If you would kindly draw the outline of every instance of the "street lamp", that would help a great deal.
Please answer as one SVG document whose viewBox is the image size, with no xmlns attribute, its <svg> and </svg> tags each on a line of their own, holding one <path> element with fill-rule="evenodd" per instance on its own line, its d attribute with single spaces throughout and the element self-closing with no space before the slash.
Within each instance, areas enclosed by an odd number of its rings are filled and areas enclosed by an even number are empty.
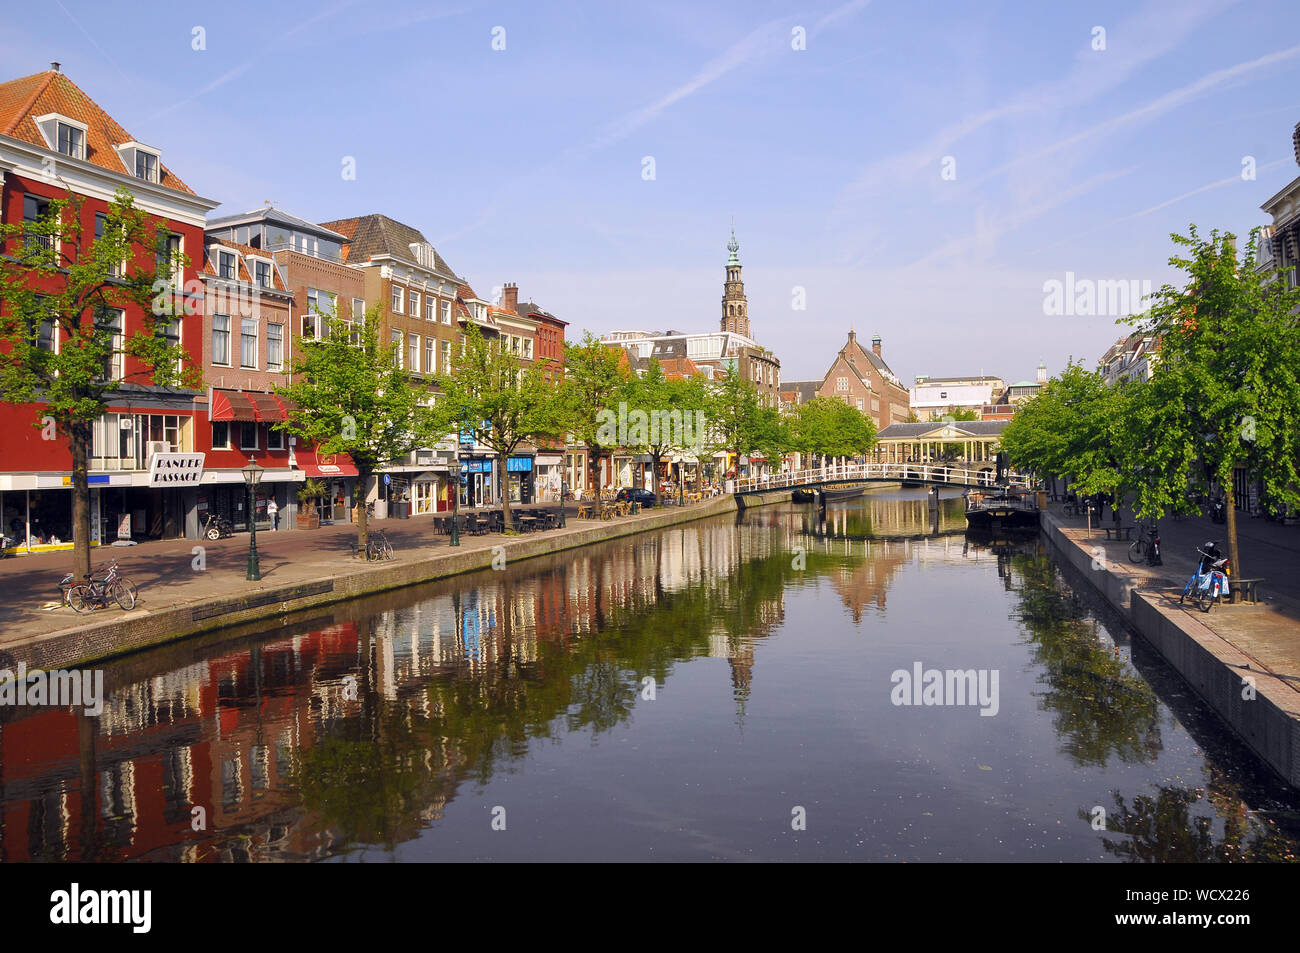
<svg viewBox="0 0 1300 953">
<path fill-rule="evenodd" d="M 241 469 L 242 474 L 249 494 L 249 514 L 248 521 L 250 533 L 250 545 L 246 579 L 250 581 L 260 581 L 260 569 L 256 545 L 256 489 L 266 469 L 260 466 L 250 456 L 248 465 Z"/>
<path fill-rule="evenodd" d="M 567 491 L 567 482 L 562 479 L 561 488 L 561 502 L 559 524 L 559 528 L 566 528 L 565 506 L 565 502 Z"/>
</svg>

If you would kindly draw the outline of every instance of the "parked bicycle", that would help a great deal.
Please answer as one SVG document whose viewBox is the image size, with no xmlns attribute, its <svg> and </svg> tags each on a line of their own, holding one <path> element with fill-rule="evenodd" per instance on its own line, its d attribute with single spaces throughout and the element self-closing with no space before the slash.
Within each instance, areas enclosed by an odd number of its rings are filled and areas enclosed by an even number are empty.
<svg viewBox="0 0 1300 953">
<path fill-rule="evenodd" d="M 1196 569 L 1186 585 L 1179 599 L 1181 605 L 1190 597 L 1203 612 L 1207 613 L 1229 593 L 1229 580 L 1230 566 L 1228 558 L 1218 550 L 1213 542 L 1207 542 L 1204 549 L 1196 550 L 1201 557 Z"/>
<path fill-rule="evenodd" d="M 1129 558 L 1131 562 L 1136 564 L 1145 561 L 1150 565 L 1162 565 L 1162 560 L 1160 554 L 1160 541 L 1156 523 L 1153 522 L 1143 527 L 1138 537 L 1129 547 Z"/>
<path fill-rule="evenodd" d="M 110 601 L 114 601 L 124 610 L 129 611 L 135 607 L 138 597 L 138 588 L 122 575 L 115 559 L 109 566 L 86 577 L 84 582 L 76 583 L 72 573 L 67 573 L 59 583 L 64 603 L 80 613 L 108 607 Z"/>
<path fill-rule="evenodd" d="M 395 558 L 395 553 L 383 530 L 369 530 L 366 547 L 365 554 L 367 560 L 390 560 Z M 359 550 L 354 547 L 354 556 L 360 555 Z"/>
<path fill-rule="evenodd" d="M 201 535 L 211 540 L 216 540 L 234 535 L 233 524 L 228 518 L 210 511 L 201 530 Z"/>
</svg>

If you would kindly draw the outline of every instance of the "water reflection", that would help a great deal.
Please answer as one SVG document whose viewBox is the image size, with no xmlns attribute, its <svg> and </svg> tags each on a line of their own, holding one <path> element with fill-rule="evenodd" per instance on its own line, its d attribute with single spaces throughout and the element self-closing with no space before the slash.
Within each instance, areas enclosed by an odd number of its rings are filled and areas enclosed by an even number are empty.
<svg viewBox="0 0 1300 953">
<path fill-rule="evenodd" d="M 1020 809 L 1035 815 L 1066 791 L 1084 823 L 1062 844 L 1037 844 L 1061 859 L 1291 859 L 1296 838 L 1285 820 L 1296 806 L 1245 760 L 1231 760 L 1228 736 L 1176 690 L 1159 663 L 1132 653 L 1122 630 L 1079 599 L 1034 541 L 974 540 L 952 531 L 964 527 L 960 498 L 931 509 L 923 493 L 879 493 L 830 507 L 780 506 L 694 524 L 350 604 L 261 634 L 233 631 L 119 661 L 106 668 L 109 703 L 98 719 L 67 710 L 7 710 L 0 726 L 0 855 L 6 860 L 104 860 L 263 861 L 391 854 L 437 833 L 455 848 L 457 804 L 512 779 L 536 784 L 546 758 L 577 740 L 636 744 L 661 712 L 689 712 L 689 738 L 676 742 L 674 769 L 685 777 L 706 777 L 711 762 L 734 757 L 754 773 L 739 786 L 702 790 L 706 802 L 779 794 L 801 751 L 813 750 L 825 783 L 861 792 L 901 783 L 910 771 L 886 745 L 917 745 L 941 763 L 955 763 L 942 738 L 893 737 L 902 723 L 873 716 L 878 729 L 858 741 L 804 713 L 827 701 L 852 715 L 881 701 L 837 686 L 835 667 L 859 663 L 886 641 L 920 653 L 930 650 L 914 633 L 928 598 L 964 598 L 988 651 L 1017 653 L 1034 703 L 989 740 L 1013 753 L 1046 712 L 1049 744 L 1030 753 L 1043 772 Z M 784 842 L 758 843 L 742 808 L 708 835 L 720 856 L 739 848 L 780 857 Z M 619 775 L 599 778 L 616 791 L 600 820 L 618 827 L 619 804 L 659 794 L 647 777 L 620 787 Z M 929 858 L 923 848 L 879 832 L 878 856 Z M 842 836 L 825 838 L 843 857 L 865 842 L 860 821 L 845 820 Z M 707 666 L 725 662 L 728 715 L 720 721 Z M 942 851 L 998 860 L 1006 835 Z M 1091 830 L 1092 791 L 1104 792 L 1113 823 L 1104 832 Z M 892 823 L 896 798 L 860 805 L 861 796 L 846 799 Z M 952 802 L 950 812 L 987 811 L 997 796 Z M 1169 771 L 1202 779 L 1203 788 L 1170 786 Z M 600 836 L 576 848 L 602 857 Z M 1152 685 L 1164 678 L 1175 712 Z M 595 820 L 574 806 L 571 824 Z M 482 847 L 468 847 L 450 856 L 481 856 Z M 788 725 L 793 743 L 773 734 Z"/>
</svg>

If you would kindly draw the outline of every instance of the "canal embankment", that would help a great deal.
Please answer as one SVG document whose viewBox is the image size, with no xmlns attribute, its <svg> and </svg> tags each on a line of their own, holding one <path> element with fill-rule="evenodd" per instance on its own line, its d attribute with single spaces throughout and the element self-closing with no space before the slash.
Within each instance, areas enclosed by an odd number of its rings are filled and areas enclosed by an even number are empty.
<svg viewBox="0 0 1300 953">
<path fill-rule="evenodd" d="M 1265 591 L 1266 599 L 1259 604 L 1221 605 L 1207 614 L 1177 600 L 1194 568 L 1193 545 L 1183 545 L 1183 536 L 1193 539 L 1208 532 L 1194 523 L 1181 527 L 1170 522 L 1162 532 L 1163 566 L 1136 565 L 1127 560 L 1128 541 L 1107 541 L 1101 529 L 1064 516 L 1058 507 L 1050 507 L 1042 513 L 1041 531 L 1062 559 L 1077 569 L 1083 578 L 1146 640 L 1232 729 L 1242 742 L 1292 787 L 1300 786 L 1300 612 L 1281 575 Z M 1274 564 L 1271 571 L 1285 572 L 1286 567 Z"/>
<path fill-rule="evenodd" d="M 29 671 L 77 667 L 237 625 L 262 621 L 277 625 L 292 614 L 362 597 L 517 562 L 788 499 L 789 489 L 744 495 L 744 500 L 728 495 L 680 507 L 672 506 L 608 520 L 576 520 L 571 503 L 565 528 L 513 536 L 499 534 L 463 535 L 459 548 L 433 531 L 432 517 L 372 521 L 373 528 L 382 528 L 397 552 L 393 560 L 366 564 L 351 557 L 356 528 L 347 524 L 315 530 L 258 534 L 261 581 L 245 580 L 248 538 L 243 535 L 220 541 L 177 540 L 122 549 L 93 551 L 96 566 L 116 558 L 124 575 L 139 587 L 140 597 L 135 609 L 126 613 L 115 606 L 82 616 L 65 606 L 52 607 L 58 597 L 57 580 L 67 569 L 67 553 L 0 562 L 0 649 L 7 665 L 25 664 Z"/>
</svg>

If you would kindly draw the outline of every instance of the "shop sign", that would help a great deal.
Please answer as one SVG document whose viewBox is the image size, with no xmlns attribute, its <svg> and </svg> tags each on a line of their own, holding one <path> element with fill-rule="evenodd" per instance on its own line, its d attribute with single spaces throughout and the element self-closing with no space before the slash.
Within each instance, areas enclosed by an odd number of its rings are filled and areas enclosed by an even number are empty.
<svg viewBox="0 0 1300 953">
<path fill-rule="evenodd" d="M 202 479 L 205 457 L 204 453 L 190 453 L 158 452 L 151 457 L 148 486 L 154 487 L 198 486 Z"/>
<path fill-rule="evenodd" d="M 532 469 L 532 457 L 509 457 L 507 460 L 507 472 L 530 472 Z"/>
</svg>

